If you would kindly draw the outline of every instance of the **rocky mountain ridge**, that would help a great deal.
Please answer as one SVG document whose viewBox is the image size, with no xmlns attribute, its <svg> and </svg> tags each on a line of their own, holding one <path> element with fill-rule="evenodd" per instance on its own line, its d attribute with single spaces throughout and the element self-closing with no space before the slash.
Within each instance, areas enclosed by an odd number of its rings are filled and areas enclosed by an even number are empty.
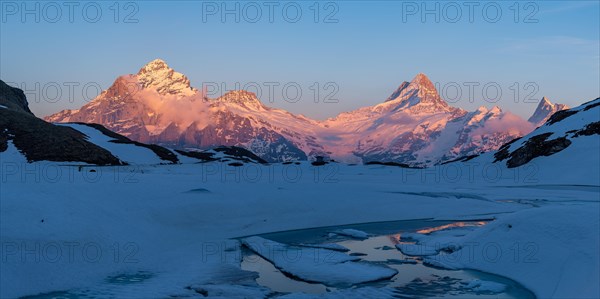
<svg viewBox="0 0 600 299">
<path fill-rule="evenodd" d="M 111 87 L 89 103 L 77 110 L 65 110 L 45 118 L 49 122 L 80 122 L 99 123 L 118 133 L 140 142 L 155 143 L 179 149 L 204 149 L 222 145 L 244 147 L 268 162 L 277 162 L 312 159 L 316 156 L 324 156 L 347 162 L 385 161 L 403 163 L 413 166 L 425 166 L 496 149 L 506 142 L 530 132 L 534 126 L 514 115 L 503 111 L 498 107 L 489 108 L 481 107 L 477 111 L 470 112 L 451 106 L 441 98 L 434 85 L 425 74 L 419 74 L 409 82 L 404 82 L 382 103 L 339 114 L 335 117 L 322 121 L 317 121 L 279 109 L 265 106 L 253 93 L 246 91 L 232 91 L 214 99 L 207 98 L 197 89 L 191 87 L 188 78 L 170 68 L 164 61 L 157 59 L 142 67 L 137 74 L 120 76 Z"/>
</svg>

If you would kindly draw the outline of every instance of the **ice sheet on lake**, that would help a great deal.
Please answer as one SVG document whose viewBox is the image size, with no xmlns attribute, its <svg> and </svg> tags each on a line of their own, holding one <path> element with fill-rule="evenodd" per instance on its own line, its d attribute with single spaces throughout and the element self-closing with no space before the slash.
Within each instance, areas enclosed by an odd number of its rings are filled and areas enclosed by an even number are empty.
<svg viewBox="0 0 600 299">
<path fill-rule="evenodd" d="M 230 298 L 234 299 L 255 298 L 265 298 L 272 292 L 267 288 L 258 286 L 246 285 L 215 284 L 208 284 L 204 285 L 196 285 L 190 286 L 190 289 L 203 296 L 203 297 L 214 298 Z"/>
<path fill-rule="evenodd" d="M 362 288 L 357 288 L 338 290 L 322 294 L 317 295 L 313 294 L 297 293 L 289 294 L 277 297 L 275 298 L 282 299 L 352 299 L 375 298 L 385 299 L 390 298 L 399 298 L 397 295 L 397 291 L 391 288 L 360 287 Z"/>
<path fill-rule="evenodd" d="M 427 257 L 423 258 L 423 264 L 427 266 L 437 268 L 449 270 L 456 270 L 458 269 L 454 267 L 449 265 L 448 264 L 443 262 L 443 260 L 438 259 L 434 256 L 435 257 Z"/>
<path fill-rule="evenodd" d="M 500 283 L 489 281 L 484 281 L 477 279 L 470 281 L 465 287 L 469 289 L 471 289 L 477 292 L 484 292 L 499 293 L 503 292 L 506 288 L 506 285 Z"/>
<path fill-rule="evenodd" d="M 367 239 L 369 236 L 369 234 L 365 232 L 359 230 L 353 229 L 341 229 L 343 230 L 334 231 L 333 233 L 340 235 L 347 236 L 354 238 L 361 239 Z"/>
<path fill-rule="evenodd" d="M 417 264 L 417 261 L 412 259 L 387 259 L 387 264 Z"/>
<path fill-rule="evenodd" d="M 288 245 L 276 242 L 255 236 L 243 239 L 242 243 L 247 247 L 274 265 L 278 269 L 287 274 L 309 282 L 317 282 L 332 286 L 347 286 L 367 282 L 391 278 L 398 272 L 388 267 L 364 262 L 357 262 L 358 258 L 337 251 L 320 248 L 306 248 Z"/>
<path fill-rule="evenodd" d="M 347 252 L 351 250 L 341 245 L 333 243 L 319 244 L 305 244 L 302 243 L 297 245 L 303 247 L 317 248 L 321 248 L 326 249 L 343 252 Z"/>
<path fill-rule="evenodd" d="M 401 244 L 396 244 L 397 249 L 401 251 L 404 255 L 411 256 L 427 256 L 436 255 L 439 253 L 439 249 L 435 247 L 422 244 L 413 244 L 403 243 Z"/>
</svg>

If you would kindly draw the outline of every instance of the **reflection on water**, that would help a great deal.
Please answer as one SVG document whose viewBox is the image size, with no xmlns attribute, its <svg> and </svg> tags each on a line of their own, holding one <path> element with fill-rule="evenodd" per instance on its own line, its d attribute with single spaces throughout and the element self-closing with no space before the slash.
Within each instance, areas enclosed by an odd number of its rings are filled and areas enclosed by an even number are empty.
<svg viewBox="0 0 600 299">
<path fill-rule="evenodd" d="M 348 248 L 351 252 L 359 252 L 368 254 L 360 258 L 367 261 L 383 263 L 397 270 L 398 274 L 389 281 L 377 283 L 376 285 L 398 288 L 401 294 L 445 298 L 534 298 L 531 293 L 514 282 L 506 278 L 471 270 L 462 270 L 454 271 L 429 267 L 423 264 L 421 258 L 403 255 L 399 250 L 386 250 L 385 246 L 392 247 L 399 242 L 401 233 L 397 234 L 372 237 L 365 240 L 346 240 L 338 243 Z M 488 293 L 479 293 L 467 288 L 465 284 L 475 279 L 497 282 L 507 286 L 506 292 L 498 294 Z M 410 260 L 414 263 L 404 262 L 397 264 L 396 260 L 406 261 Z M 469 225 L 456 225 L 447 227 L 463 227 Z"/>
<path fill-rule="evenodd" d="M 316 244 L 325 243 L 334 243 L 345 247 L 350 250 L 348 254 L 358 255 L 362 260 L 375 263 L 381 263 L 398 270 L 398 274 L 390 280 L 364 284 L 364 286 L 392 287 L 400 296 L 421 297 L 456 298 L 535 298 L 533 294 L 513 281 L 499 276 L 470 270 L 462 270 L 454 271 L 429 267 L 424 265 L 421 258 L 403 255 L 394 245 L 401 242 L 400 238 L 402 233 L 415 232 L 427 234 L 443 230 L 458 228 L 475 227 L 485 225 L 488 221 L 435 222 L 423 220 L 417 226 L 414 220 L 409 222 L 401 221 L 393 223 L 385 223 L 379 229 L 373 224 L 368 224 L 372 231 L 362 225 L 356 225 L 352 228 L 363 230 L 375 236 L 362 240 L 343 238 L 327 233 L 342 227 L 312 229 L 305 231 L 282 232 L 260 236 L 279 242 L 291 244 L 310 243 Z M 259 276 L 257 283 L 278 292 L 302 292 L 314 294 L 324 293 L 336 289 L 316 283 L 308 283 L 286 276 L 275 268 L 272 264 L 249 251 L 245 251 L 241 269 L 258 272 Z M 506 286 L 505 292 L 476 291 L 467 284 L 474 280 L 480 280 L 500 283 Z M 384 230 L 386 234 L 377 234 Z M 307 234 L 312 234 L 312 241 Z"/>
<path fill-rule="evenodd" d="M 418 232 L 416 233 L 425 234 L 429 234 L 438 231 L 450 229 L 454 228 L 467 227 L 471 227 L 482 226 L 488 223 L 490 221 L 473 221 L 465 222 L 467 221 L 462 221 L 460 222 L 456 222 L 439 226 L 421 229 L 416 231 Z"/>
<path fill-rule="evenodd" d="M 244 253 L 244 258 L 240 267 L 244 270 L 258 272 L 260 276 L 255 280 L 259 285 L 266 286 L 276 292 L 302 292 L 312 294 L 319 294 L 327 292 L 327 289 L 331 289 L 322 284 L 316 283 L 310 283 L 290 278 L 285 275 L 274 267 L 271 263 L 247 249 L 243 249 Z"/>
</svg>

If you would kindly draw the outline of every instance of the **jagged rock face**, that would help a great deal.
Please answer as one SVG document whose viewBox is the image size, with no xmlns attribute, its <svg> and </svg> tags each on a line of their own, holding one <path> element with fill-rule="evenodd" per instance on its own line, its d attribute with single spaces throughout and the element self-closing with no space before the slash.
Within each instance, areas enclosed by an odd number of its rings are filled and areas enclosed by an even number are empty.
<svg viewBox="0 0 600 299">
<path fill-rule="evenodd" d="M 554 104 L 549 101 L 546 97 L 543 97 L 537 107 L 532 116 L 527 120 L 537 126 L 544 124 L 554 113 L 570 108 L 566 105 L 562 104 Z"/>
<path fill-rule="evenodd" d="M 156 90 L 160 95 L 181 95 L 190 96 L 194 94 L 195 90 L 190 85 L 189 79 L 184 75 L 173 70 L 163 61 L 158 59 L 152 61 L 140 69 L 136 76 L 142 89 L 151 88 Z"/>
<path fill-rule="evenodd" d="M 279 162 L 295 160 L 306 160 L 307 158 L 303 151 L 302 151 L 280 134 L 264 127 L 257 127 L 252 125 L 251 120 L 229 112 L 221 111 L 217 111 L 214 115 L 210 124 L 199 130 L 197 123 L 192 123 L 180 136 L 177 142 L 176 146 L 194 145 L 199 148 L 210 148 L 222 145 L 231 146 L 242 145 L 262 158 L 270 162 Z"/>
<path fill-rule="evenodd" d="M 101 124 L 118 133 L 140 142 L 150 142 L 149 133 L 146 128 L 146 125 L 155 124 L 156 120 L 153 116 L 153 111 L 142 102 L 137 99 L 137 94 L 127 92 L 132 89 L 127 83 L 132 81 L 127 78 L 119 77 L 115 82 L 108 90 L 103 92 L 99 97 L 107 100 L 95 100 L 85 105 L 81 109 L 74 111 L 66 110 L 45 119 L 51 122 L 77 122 L 96 123 Z"/>
<path fill-rule="evenodd" d="M 187 78 L 171 69 L 161 60 L 155 60 L 144 66 L 137 74 L 120 76 L 111 87 L 81 109 L 73 111 L 62 111 L 45 119 L 54 122 L 95 122 L 137 141 L 157 143 L 177 148 L 193 148 L 204 149 L 220 145 L 245 147 L 269 162 L 311 159 L 318 155 L 342 161 L 390 161 L 418 166 L 430 165 L 459 157 L 496 149 L 502 144 L 529 131 L 511 128 L 495 129 L 488 127 L 488 123 L 509 123 L 503 119 L 505 114 L 498 108 L 482 108 L 472 113 L 450 106 L 441 98 L 432 82 L 423 74 L 417 75 L 412 81 L 402 83 L 384 103 L 341 114 L 325 121 L 316 121 L 281 110 L 267 107 L 260 102 L 253 93 L 245 91 L 231 91 L 216 99 L 209 99 L 196 89 L 191 87 Z"/>
<path fill-rule="evenodd" d="M 400 86 L 385 102 L 393 102 L 397 105 L 388 105 L 388 107 L 393 107 L 394 110 L 407 109 L 414 113 L 431 113 L 443 111 L 452 111 L 457 109 L 451 107 L 442 99 L 434 85 L 425 74 L 419 74 L 410 82 L 403 82 Z"/>
<path fill-rule="evenodd" d="M 13 109 L 25 112 L 33 115 L 28 106 L 28 102 L 27 101 L 24 93 L 21 89 L 12 87 L 6 84 L 4 81 L 0 80 L 0 104 L 10 109 Z"/>
</svg>

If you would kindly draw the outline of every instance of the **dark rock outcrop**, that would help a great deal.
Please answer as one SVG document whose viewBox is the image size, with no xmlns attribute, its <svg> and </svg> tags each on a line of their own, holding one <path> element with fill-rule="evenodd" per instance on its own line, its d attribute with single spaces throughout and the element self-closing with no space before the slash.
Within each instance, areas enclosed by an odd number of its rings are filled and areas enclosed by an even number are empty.
<svg viewBox="0 0 600 299">
<path fill-rule="evenodd" d="M 587 136 L 596 135 L 600 135 L 600 121 L 588 124 L 584 129 L 575 132 L 574 136 L 572 137 Z"/>
<path fill-rule="evenodd" d="M 444 165 L 455 162 L 464 162 L 469 161 L 481 155 L 477 154 L 473 154 L 475 155 L 470 155 L 461 157 L 454 159 L 442 162 L 440 165 Z"/>
<path fill-rule="evenodd" d="M 598 118 L 597 110 L 593 111 L 588 111 L 591 109 L 596 109 L 600 108 L 600 97 L 576 107 L 556 112 L 549 118 L 544 125 L 539 127 L 531 134 L 522 138 L 518 138 L 501 146 L 494 155 L 494 163 L 506 160 L 506 164 L 508 168 L 520 167 L 538 157 L 545 156 L 549 156 L 562 151 L 575 142 L 579 142 L 578 137 L 585 136 L 600 135 L 600 122 Z M 518 147 L 513 145 L 516 141 L 523 140 Z M 570 118 L 577 114 L 577 118 Z"/>
<path fill-rule="evenodd" d="M 54 125 L 37 118 L 31 114 L 23 112 L 6 109 L 0 109 L 0 149 L 6 150 L 8 140 L 12 141 L 16 148 L 24 154 L 28 162 L 43 161 L 70 162 L 80 162 L 99 165 L 121 165 L 125 164 L 106 150 L 86 140 L 86 136 L 77 130 L 67 127 Z"/>
<path fill-rule="evenodd" d="M 510 154 L 509 148 L 510 150 L 510 145 L 521 139 L 522 138 L 516 138 L 500 147 L 496 153 L 494 155 L 495 160 L 492 162 L 498 162 L 506 159 L 509 158 Z"/>
<path fill-rule="evenodd" d="M 562 110 L 555 113 L 547 120 L 546 125 L 550 125 L 563 120 L 566 118 L 571 116 L 577 113 L 579 111 L 570 109 L 571 110 Z"/>
<path fill-rule="evenodd" d="M 25 96 L 24 92 L 20 89 L 9 86 L 4 81 L 0 80 L 0 105 L 6 106 L 9 109 L 20 111 L 33 115 L 28 106 L 28 103 Z"/>
<path fill-rule="evenodd" d="M 374 161 L 370 161 L 363 164 L 368 165 L 375 165 L 394 166 L 404 168 L 409 168 L 422 169 L 419 167 L 413 167 L 407 164 L 395 162 L 386 162 Z"/>
<path fill-rule="evenodd" d="M 508 168 L 514 168 L 525 164 L 537 157 L 544 156 L 549 156 L 563 150 L 569 146 L 572 142 L 565 137 L 561 137 L 550 140 L 546 139 L 554 133 L 545 133 L 529 138 L 525 144 L 514 151 L 509 156 L 510 158 L 507 162 Z"/>
<path fill-rule="evenodd" d="M 215 151 L 220 152 L 226 155 L 237 158 L 237 160 L 248 162 L 254 162 L 264 164 L 268 163 L 267 161 L 261 158 L 250 151 L 241 147 L 233 146 L 221 146 L 213 149 Z"/>
<path fill-rule="evenodd" d="M 86 140 L 85 135 L 72 128 L 50 124 L 34 116 L 29 109 L 26 99 L 22 90 L 8 86 L 0 79 L 0 104 L 7 108 L 0 108 L 0 152 L 6 151 L 10 140 L 18 150 L 23 153 L 29 162 L 40 161 L 73 162 L 80 162 L 99 165 L 120 165 L 125 164 L 108 151 Z"/>
</svg>

